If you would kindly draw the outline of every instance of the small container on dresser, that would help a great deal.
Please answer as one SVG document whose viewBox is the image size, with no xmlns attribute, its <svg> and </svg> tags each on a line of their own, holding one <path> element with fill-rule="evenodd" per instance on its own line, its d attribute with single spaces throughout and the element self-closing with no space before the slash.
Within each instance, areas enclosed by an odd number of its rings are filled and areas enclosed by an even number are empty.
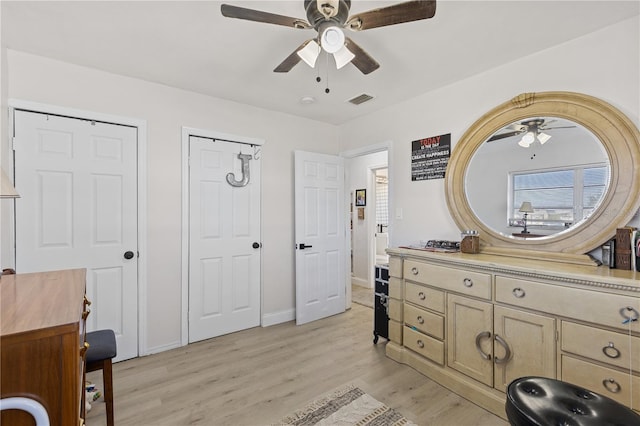
<svg viewBox="0 0 640 426">
<path fill-rule="evenodd" d="M 460 251 L 464 253 L 475 254 L 479 253 L 480 249 L 480 241 L 478 231 L 472 230 L 467 230 L 462 233 L 461 236 Z"/>
</svg>

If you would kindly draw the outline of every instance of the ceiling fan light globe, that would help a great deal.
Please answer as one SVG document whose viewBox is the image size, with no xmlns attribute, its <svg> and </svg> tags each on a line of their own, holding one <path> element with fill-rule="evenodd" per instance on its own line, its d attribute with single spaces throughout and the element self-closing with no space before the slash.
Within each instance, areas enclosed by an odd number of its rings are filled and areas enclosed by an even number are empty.
<svg viewBox="0 0 640 426">
<path fill-rule="evenodd" d="M 333 54 L 337 52 L 344 47 L 345 39 L 344 34 L 340 28 L 332 26 L 324 30 L 321 37 L 321 45 L 324 50 L 329 53 Z"/>
<path fill-rule="evenodd" d="M 337 69 L 340 69 L 352 61 L 356 57 L 345 45 L 339 50 L 333 54 Z"/>
<path fill-rule="evenodd" d="M 520 142 L 518 143 L 519 145 L 524 147 L 528 147 L 535 141 L 535 137 L 534 133 L 530 131 L 531 132 L 528 132 L 522 137 Z"/>
<path fill-rule="evenodd" d="M 533 142 L 529 142 L 523 137 L 518 143 L 518 145 L 524 148 L 529 148 L 532 143 Z"/>
<path fill-rule="evenodd" d="M 537 138 L 542 146 L 544 144 L 551 138 L 551 135 L 546 134 L 541 132 L 541 133 L 538 134 Z"/>
<path fill-rule="evenodd" d="M 304 62 L 312 68 L 314 68 L 317 59 L 320 53 L 320 46 L 312 39 L 306 46 L 298 51 L 297 54 Z"/>
</svg>

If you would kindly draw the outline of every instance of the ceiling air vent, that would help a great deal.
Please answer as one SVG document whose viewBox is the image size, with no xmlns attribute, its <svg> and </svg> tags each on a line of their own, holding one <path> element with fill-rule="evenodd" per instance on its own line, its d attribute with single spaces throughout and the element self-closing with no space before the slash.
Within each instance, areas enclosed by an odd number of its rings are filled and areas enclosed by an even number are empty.
<svg viewBox="0 0 640 426">
<path fill-rule="evenodd" d="M 373 96 L 371 96 L 367 94 L 361 94 L 347 101 L 355 105 L 359 105 L 373 99 Z"/>
</svg>

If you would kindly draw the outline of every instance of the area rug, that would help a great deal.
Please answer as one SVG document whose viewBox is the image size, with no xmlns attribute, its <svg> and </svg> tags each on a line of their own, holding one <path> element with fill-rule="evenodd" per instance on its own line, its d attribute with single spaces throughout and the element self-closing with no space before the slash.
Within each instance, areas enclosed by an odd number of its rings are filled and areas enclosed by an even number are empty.
<svg viewBox="0 0 640 426">
<path fill-rule="evenodd" d="M 400 425 L 417 426 L 401 414 L 378 401 L 354 385 L 349 385 L 313 402 L 306 407 L 282 419 L 279 424 L 286 425 L 292 425 L 343 426 L 352 425 L 365 426 L 383 426 Z"/>
</svg>

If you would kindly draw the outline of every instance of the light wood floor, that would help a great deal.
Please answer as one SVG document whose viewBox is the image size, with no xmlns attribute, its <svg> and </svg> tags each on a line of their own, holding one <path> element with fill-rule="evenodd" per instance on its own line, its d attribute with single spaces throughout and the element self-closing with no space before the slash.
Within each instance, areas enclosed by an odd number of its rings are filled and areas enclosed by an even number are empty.
<svg viewBox="0 0 640 426">
<path fill-rule="evenodd" d="M 397 410 L 418 425 L 445 425 L 449 426 L 484 425 L 507 426 L 506 422 L 431 381 L 411 368 L 385 357 L 385 341 L 382 337 L 376 346 L 372 341 L 373 310 L 354 303 L 352 308 L 345 313 L 298 327 L 292 322 L 264 328 L 256 328 L 212 339 L 158 354 L 114 364 L 115 420 L 117 426 L 136 425 L 270 425 L 318 397 L 344 385 L 353 383 L 380 401 Z M 87 415 L 87 426 L 105 426 L 104 403 L 99 399 Z M 101 373 L 89 373 L 88 378 L 102 388 Z"/>
</svg>

